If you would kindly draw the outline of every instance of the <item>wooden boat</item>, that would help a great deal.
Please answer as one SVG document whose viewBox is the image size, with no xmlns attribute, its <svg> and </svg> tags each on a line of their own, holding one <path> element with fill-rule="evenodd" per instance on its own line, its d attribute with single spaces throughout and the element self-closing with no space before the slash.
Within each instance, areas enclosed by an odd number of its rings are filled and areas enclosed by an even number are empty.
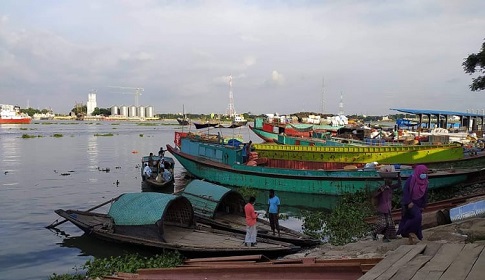
<svg viewBox="0 0 485 280">
<path fill-rule="evenodd" d="M 242 195 L 238 192 L 225 187 L 201 180 L 192 180 L 180 194 L 187 198 L 192 204 L 197 222 L 209 225 L 214 228 L 224 230 L 241 233 L 245 233 L 246 227 L 244 208 L 246 203 Z M 280 225 L 280 236 L 276 235 L 272 235 L 271 227 L 268 221 L 258 218 L 257 223 L 258 236 L 290 243 L 304 247 L 318 245 L 320 241 Z"/>
<path fill-rule="evenodd" d="M 329 146 L 321 146 L 313 145 L 316 141 L 310 140 L 303 138 L 291 137 L 280 135 L 278 139 L 283 139 L 287 143 L 294 143 L 293 145 L 253 144 L 253 150 L 257 152 L 260 157 L 265 157 L 273 159 L 280 159 L 293 160 L 310 164 L 320 163 L 321 168 L 328 169 L 335 169 L 342 168 L 350 164 L 359 167 L 363 167 L 370 162 L 377 162 L 380 164 L 402 164 L 406 165 L 425 164 L 430 168 L 435 168 L 439 169 L 450 168 L 485 167 L 485 152 L 480 149 L 470 149 L 458 144 L 437 144 L 407 145 L 375 146 L 365 145 Z"/>
<path fill-rule="evenodd" d="M 183 108 L 183 117 L 181 118 L 177 118 L 177 123 L 178 121 L 179 125 L 186 126 L 186 125 L 190 125 L 190 120 L 185 114 L 184 105 Z"/>
<path fill-rule="evenodd" d="M 263 157 L 259 157 L 258 153 L 252 152 L 249 161 L 244 162 L 242 152 L 243 146 L 233 146 L 210 142 L 206 142 L 195 139 L 182 137 L 176 133 L 175 139 L 181 144 L 176 148 L 167 145 L 168 150 L 188 172 L 196 178 L 227 186 L 242 187 L 248 186 L 259 189 L 303 193 L 337 195 L 365 190 L 373 190 L 378 188 L 382 183 L 381 175 L 377 169 L 359 169 L 354 166 L 341 169 L 331 169 L 325 168 L 325 162 L 309 162 L 290 159 L 283 159 Z M 435 170 L 429 176 L 429 188 L 440 188 L 454 185 L 465 181 L 474 179 L 482 170 L 481 168 L 454 169 Z M 405 179 L 413 173 L 412 168 L 400 168 L 401 178 Z"/>
<path fill-rule="evenodd" d="M 202 229 L 195 227 L 193 208 L 189 200 L 182 196 L 152 192 L 127 193 L 116 198 L 109 209 L 108 213 L 97 213 L 86 211 L 60 209 L 55 211 L 60 216 L 71 222 L 90 236 L 102 240 L 140 246 L 146 248 L 176 250 L 185 255 L 210 255 L 214 256 L 258 254 L 271 255 L 283 255 L 298 251 L 300 247 L 290 244 L 273 240 L 257 239 L 257 246 L 248 247 L 244 245 L 244 236 L 224 231 L 219 231 L 208 228 Z"/>
<path fill-rule="evenodd" d="M 253 148 L 261 157 L 265 157 L 273 159 L 281 159 L 303 161 L 313 162 L 340 163 L 340 167 L 350 164 L 361 165 L 371 162 L 377 162 L 380 164 L 408 164 L 410 165 L 419 163 L 426 164 L 434 162 L 440 162 L 458 160 L 462 159 L 464 155 L 462 146 L 457 144 L 441 145 L 392 146 L 317 146 L 295 145 L 275 145 L 262 143 L 264 144 L 254 144 Z M 335 168 L 339 168 L 337 164 Z"/>
<path fill-rule="evenodd" d="M 219 134 L 202 133 L 182 132 L 177 132 L 175 135 L 175 141 L 174 141 L 176 146 L 180 146 L 180 139 L 183 138 L 188 138 L 200 141 L 207 142 L 218 143 L 222 143 L 227 145 L 231 145 L 234 141 L 235 140 L 239 141 L 241 143 L 245 141 L 241 135 L 237 135 L 225 136 L 219 132 L 217 133 Z"/>
<path fill-rule="evenodd" d="M 149 187 L 159 190 L 164 191 L 173 192 L 174 182 L 175 181 L 174 176 L 174 170 L 175 162 L 172 157 L 161 156 L 152 156 L 151 161 L 149 156 L 143 156 L 141 160 L 141 177 L 144 183 Z M 170 180 L 166 182 L 163 178 L 163 174 L 160 172 L 160 163 L 163 157 L 163 162 L 167 162 L 168 169 L 172 175 Z M 152 178 L 144 178 L 143 171 L 145 164 L 151 165 L 152 173 Z"/>
<path fill-rule="evenodd" d="M 178 121 L 179 125 L 181 125 L 185 126 L 190 124 L 190 120 L 187 118 L 177 118 L 177 123 Z"/>
<path fill-rule="evenodd" d="M 258 136 L 266 142 L 276 142 L 278 135 L 285 135 L 299 137 L 311 137 L 314 132 L 327 132 L 333 135 L 336 135 L 339 128 L 343 126 L 320 125 L 315 124 L 293 123 L 287 123 L 269 122 L 261 118 L 256 118 L 254 122 L 254 126 L 249 126 L 252 131 Z"/>
<path fill-rule="evenodd" d="M 247 125 L 248 120 L 245 119 L 243 115 L 236 114 L 233 118 L 231 123 L 231 127 L 238 127 Z"/>
<path fill-rule="evenodd" d="M 199 122 L 193 122 L 194 125 L 196 129 L 200 129 L 207 128 L 215 127 L 219 126 L 219 123 L 211 122 L 207 122 L 209 121 L 201 123 Z"/>
</svg>

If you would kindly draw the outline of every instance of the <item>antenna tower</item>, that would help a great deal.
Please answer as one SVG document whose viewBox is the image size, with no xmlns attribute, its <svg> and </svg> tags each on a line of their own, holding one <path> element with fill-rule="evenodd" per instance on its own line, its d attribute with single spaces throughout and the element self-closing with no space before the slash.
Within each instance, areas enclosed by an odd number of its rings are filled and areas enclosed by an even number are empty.
<svg viewBox="0 0 485 280">
<path fill-rule="evenodd" d="M 341 91 L 341 93 L 339 107 L 339 115 L 344 115 L 343 104 L 343 95 Z"/>
<path fill-rule="evenodd" d="M 234 102 L 232 88 L 232 75 L 229 75 L 229 101 L 228 114 L 232 119 L 236 113 L 234 106 Z"/>
<path fill-rule="evenodd" d="M 325 99 L 324 84 L 324 76 L 322 79 L 322 113 L 324 114 L 326 110 L 325 109 Z"/>
</svg>

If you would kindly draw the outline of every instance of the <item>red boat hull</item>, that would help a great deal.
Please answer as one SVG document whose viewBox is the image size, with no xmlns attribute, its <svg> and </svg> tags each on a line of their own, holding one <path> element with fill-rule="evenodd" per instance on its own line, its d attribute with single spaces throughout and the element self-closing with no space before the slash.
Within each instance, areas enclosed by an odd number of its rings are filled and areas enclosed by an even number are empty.
<svg viewBox="0 0 485 280">
<path fill-rule="evenodd" d="M 31 122 L 31 118 L 10 118 L 6 119 L 4 118 L 0 118 L 0 124 L 30 124 Z"/>
</svg>

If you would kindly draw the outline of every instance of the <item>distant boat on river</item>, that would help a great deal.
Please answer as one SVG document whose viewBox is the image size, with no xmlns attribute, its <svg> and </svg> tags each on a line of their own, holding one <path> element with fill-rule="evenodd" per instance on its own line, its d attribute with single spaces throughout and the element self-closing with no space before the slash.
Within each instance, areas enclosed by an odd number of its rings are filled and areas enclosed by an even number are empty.
<svg viewBox="0 0 485 280">
<path fill-rule="evenodd" d="M 0 104 L 0 124 L 30 124 L 32 119 L 29 115 L 20 112 L 20 108 L 21 107 L 7 104 Z"/>
</svg>

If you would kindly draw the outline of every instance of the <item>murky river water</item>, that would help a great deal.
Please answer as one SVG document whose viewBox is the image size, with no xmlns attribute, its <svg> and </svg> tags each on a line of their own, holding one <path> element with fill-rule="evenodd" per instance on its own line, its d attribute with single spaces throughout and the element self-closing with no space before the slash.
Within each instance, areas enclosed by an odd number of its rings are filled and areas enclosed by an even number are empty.
<svg viewBox="0 0 485 280">
<path fill-rule="evenodd" d="M 60 219 L 53 211 L 60 208 L 67 209 L 88 209 L 123 193 L 142 191 L 139 166 L 142 156 L 158 150 L 168 144 L 173 144 L 174 130 L 181 130 L 180 126 L 174 124 L 158 123 L 151 125 L 127 122 L 107 122 L 35 121 L 29 125 L 0 125 L 0 279 L 47 279 L 52 274 L 72 273 L 92 257 L 102 257 L 121 254 L 129 249 L 118 245 L 99 241 L 83 236 L 82 232 L 70 223 L 65 223 L 57 227 L 58 231 L 49 230 L 44 227 Z M 282 212 L 290 213 L 290 218 L 281 224 L 292 228 L 301 230 L 301 222 L 295 217 L 301 208 L 328 208 L 335 204 L 334 199 L 322 196 L 300 195 L 279 193 L 282 203 Z M 262 142 L 246 127 L 237 129 L 222 129 L 222 135 L 241 135 L 247 141 Z M 176 161 L 175 174 L 176 182 L 175 189 L 181 189 L 190 181 L 185 170 Z M 266 194 L 262 192 L 257 198 L 256 209 L 265 210 Z M 22 135 L 34 136 L 23 139 Z"/>
</svg>

